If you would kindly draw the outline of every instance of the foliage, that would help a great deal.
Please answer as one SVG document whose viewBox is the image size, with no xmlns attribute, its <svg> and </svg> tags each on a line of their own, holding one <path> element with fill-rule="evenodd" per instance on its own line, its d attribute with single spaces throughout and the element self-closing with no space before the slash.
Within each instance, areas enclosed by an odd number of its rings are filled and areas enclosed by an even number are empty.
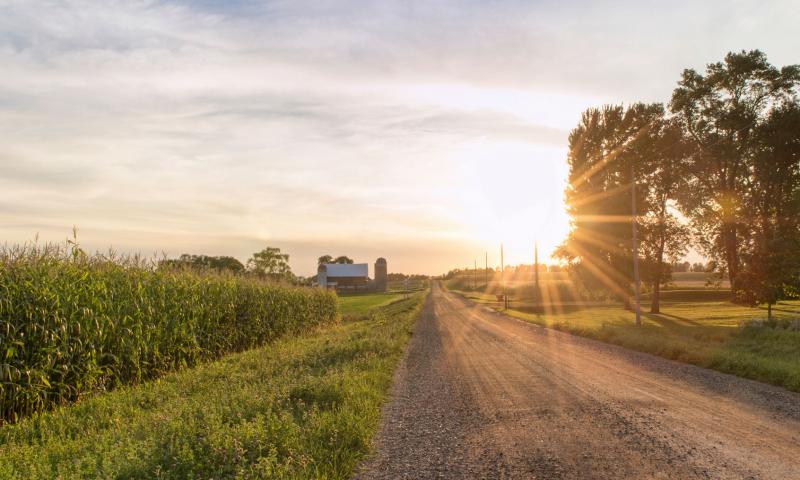
<svg viewBox="0 0 800 480">
<path fill-rule="evenodd" d="M 800 66 L 773 67 L 761 51 L 729 53 L 722 62 L 708 65 L 704 76 L 690 69 L 684 71 L 670 102 L 671 118 L 660 104 L 636 104 L 588 109 L 568 138 L 570 175 L 566 196 L 573 229 L 555 255 L 565 260 L 577 284 L 588 291 L 605 290 L 628 303 L 632 281 L 631 218 L 634 214 L 640 242 L 640 272 L 653 291 L 651 312 L 659 312 L 660 289 L 670 281 L 671 265 L 685 253 L 691 237 L 712 260 L 703 268 L 713 270 L 717 282 L 727 273 L 737 299 L 752 305 L 764 302 L 771 304 L 800 290 L 800 269 L 797 253 L 800 249 L 800 112 L 796 91 L 800 81 Z M 632 213 L 631 184 L 636 186 L 636 211 Z M 675 213 L 678 209 L 691 223 L 686 225 Z"/>
<path fill-rule="evenodd" d="M 28 245 L 0 250 L 0 346 L 0 419 L 12 420 L 49 407 L 74 400 L 88 393 L 142 381 L 228 353 L 258 346 L 286 334 L 299 333 L 317 325 L 334 322 L 338 317 L 336 295 L 317 290 L 292 288 L 238 276 L 154 268 L 153 264 L 134 257 L 121 259 L 99 255 L 88 256 L 74 245 L 71 249 L 49 245 L 41 247 Z"/>
<path fill-rule="evenodd" d="M 800 281 L 800 137 L 800 105 L 792 104 L 772 111 L 766 121 L 755 131 L 760 146 L 757 151 L 752 173 L 751 191 L 745 208 L 748 228 L 743 236 L 742 255 L 742 266 L 735 282 L 735 289 L 740 299 L 749 304 L 766 303 L 771 306 L 779 300 L 796 296 Z"/>
<path fill-rule="evenodd" d="M 218 272 L 228 271 L 235 274 L 244 273 L 245 267 L 240 261 L 233 257 L 227 256 L 212 256 L 183 254 L 177 259 L 171 259 L 161 260 L 158 264 L 159 268 L 186 268 L 198 270 L 215 270 Z"/>
<path fill-rule="evenodd" d="M 280 280 L 293 281 L 294 277 L 289 266 L 289 255 L 281 252 L 280 248 L 269 246 L 258 252 L 255 252 L 250 260 L 248 260 L 247 267 L 249 273 L 261 278 L 268 278 L 274 280 Z"/>
<path fill-rule="evenodd" d="M 577 127 L 570 133 L 568 160 L 570 172 L 566 196 L 568 212 L 572 218 L 572 228 L 567 239 L 557 251 L 555 255 L 569 262 L 571 272 L 578 282 L 589 290 L 608 290 L 625 303 L 629 301 L 632 275 L 631 228 L 632 217 L 631 188 L 634 178 L 638 180 L 653 174 L 653 152 L 660 145 L 657 127 L 663 116 L 663 107 L 659 104 L 634 104 L 627 108 L 620 106 L 605 106 L 600 109 L 588 109 L 583 115 Z M 642 218 L 645 213 L 652 210 L 652 195 L 644 189 L 636 189 L 637 201 L 636 218 Z"/>
<path fill-rule="evenodd" d="M 759 139 L 758 131 L 769 117 L 771 111 L 796 102 L 795 89 L 800 79 L 800 67 L 793 65 L 779 69 L 771 65 L 762 51 L 754 51 L 727 54 L 723 62 L 709 64 L 704 75 L 690 69 L 684 70 L 670 104 L 671 110 L 692 139 L 694 152 L 688 159 L 689 187 L 679 199 L 679 203 L 698 231 L 697 237 L 706 254 L 717 261 L 716 265 L 725 269 L 732 284 L 736 284 L 741 260 L 740 253 L 748 228 L 747 206 L 751 196 L 757 192 L 753 187 L 753 174 L 758 161 Z M 796 129 L 791 135 L 798 136 Z"/>
<path fill-rule="evenodd" d="M 318 257 L 318 264 L 328 264 L 332 263 L 341 264 L 352 264 L 354 263 L 353 259 L 352 259 L 347 256 L 342 255 L 335 258 L 328 254 Z"/>
<path fill-rule="evenodd" d="M 77 404 L 0 428 L 0 478 L 16 479 L 43 478 L 310 478 L 349 479 L 357 465 L 368 453 L 395 367 L 408 340 L 424 295 L 420 294 L 388 306 L 362 312 L 358 318 L 348 317 L 343 322 L 300 337 L 284 338 L 264 347 L 233 355 L 196 368 L 169 375 L 160 380 L 99 395 Z"/>
</svg>

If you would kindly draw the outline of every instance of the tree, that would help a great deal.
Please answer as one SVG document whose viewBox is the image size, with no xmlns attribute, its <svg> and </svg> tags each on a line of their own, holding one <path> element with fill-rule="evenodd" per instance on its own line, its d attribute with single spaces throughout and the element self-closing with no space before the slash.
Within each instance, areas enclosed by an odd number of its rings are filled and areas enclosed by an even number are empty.
<svg viewBox="0 0 800 480">
<path fill-rule="evenodd" d="M 318 265 L 333 263 L 333 257 L 330 255 L 323 255 L 318 258 Z"/>
<path fill-rule="evenodd" d="M 292 280 L 293 276 L 291 269 L 288 263 L 290 255 L 281 253 L 280 248 L 274 247 L 267 247 L 259 252 L 254 253 L 252 257 L 247 263 L 248 271 L 257 276 L 264 278 L 270 278 L 274 280 Z"/>
<path fill-rule="evenodd" d="M 651 194 L 644 188 L 637 189 L 637 215 L 632 219 L 631 202 L 631 186 L 635 177 L 639 183 L 648 177 L 653 164 L 647 162 L 645 155 L 652 150 L 648 133 L 651 125 L 663 118 L 663 107 L 659 104 L 635 104 L 626 109 L 622 106 L 605 106 L 599 109 L 593 108 L 584 112 L 578 126 L 570 132 L 568 159 L 570 171 L 566 197 L 572 228 L 567 239 L 556 251 L 557 256 L 567 261 L 571 275 L 588 290 L 607 290 L 629 305 L 632 280 L 631 222 L 640 219 L 650 208 Z"/>
<path fill-rule="evenodd" d="M 708 64 L 704 76 L 691 69 L 685 69 L 669 103 L 671 110 L 691 138 L 694 151 L 688 167 L 690 185 L 679 199 L 680 208 L 692 221 L 699 234 L 700 244 L 708 256 L 725 269 L 733 286 L 737 280 L 740 264 L 740 251 L 747 229 L 746 200 L 753 183 L 751 175 L 753 171 L 757 144 L 756 131 L 765 120 L 769 111 L 793 101 L 793 91 L 800 77 L 800 68 L 793 65 L 778 69 L 770 64 L 762 52 L 755 50 L 750 52 L 728 53 L 723 62 Z"/>
<path fill-rule="evenodd" d="M 707 269 L 706 265 L 700 262 L 697 262 L 692 264 L 690 269 L 687 269 L 687 271 L 698 272 L 696 273 L 706 272 L 706 268 Z"/>
<path fill-rule="evenodd" d="M 354 262 L 352 259 L 346 256 L 339 256 L 333 260 L 333 263 L 342 264 L 353 264 Z"/>
<path fill-rule="evenodd" d="M 230 271 L 234 273 L 241 273 L 245 271 L 245 267 L 240 261 L 233 257 L 227 256 L 220 256 L 218 257 L 212 257 L 211 267 L 221 271 L 226 270 Z"/>
<path fill-rule="evenodd" d="M 796 102 L 773 109 L 767 119 L 754 133 L 757 150 L 754 159 L 748 196 L 745 206 L 749 229 L 745 232 L 742 250 L 742 266 L 736 282 L 735 292 L 739 300 L 749 304 L 768 303 L 768 316 L 771 320 L 772 305 L 779 300 L 800 294 L 800 189 L 800 107 Z"/>
<path fill-rule="evenodd" d="M 684 174 L 687 156 L 686 143 L 679 123 L 664 118 L 662 110 L 660 118 L 654 118 L 645 134 L 639 137 L 635 144 L 640 150 L 637 156 L 642 165 L 638 188 L 644 189 L 647 196 L 647 210 L 640 220 L 642 233 L 640 245 L 644 259 L 642 268 L 644 281 L 650 284 L 652 292 L 650 313 L 660 313 L 660 288 L 671 280 L 671 270 L 670 265 L 685 254 L 690 238 L 689 228 L 680 222 L 673 212 L 676 194 L 685 188 Z"/>
<path fill-rule="evenodd" d="M 672 272 L 681 273 L 690 271 L 691 267 L 691 266 L 690 262 L 686 261 L 682 262 L 676 262 L 671 265 L 671 268 Z"/>
</svg>

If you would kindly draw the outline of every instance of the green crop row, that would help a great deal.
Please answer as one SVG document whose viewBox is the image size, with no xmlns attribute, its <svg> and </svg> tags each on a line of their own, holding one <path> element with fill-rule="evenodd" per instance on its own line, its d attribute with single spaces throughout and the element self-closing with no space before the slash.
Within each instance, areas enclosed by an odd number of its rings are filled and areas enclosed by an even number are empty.
<svg viewBox="0 0 800 480">
<path fill-rule="evenodd" d="M 11 421 L 55 405 L 73 401 L 86 394 L 157 377 L 165 372 L 194 365 L 223 355 L 261 345 L 283 335 L 299 333 L 319 325 L 337 321 L 339 317 L 336 295 L 319 290 L 304 289 L 243 277 L 155 268 L 153 264 L 135 258 L 121 259 L 100 255 L 88 256 L 76 248 L 26 246 L 0 250 L 0 422 Z"/>
</svg>

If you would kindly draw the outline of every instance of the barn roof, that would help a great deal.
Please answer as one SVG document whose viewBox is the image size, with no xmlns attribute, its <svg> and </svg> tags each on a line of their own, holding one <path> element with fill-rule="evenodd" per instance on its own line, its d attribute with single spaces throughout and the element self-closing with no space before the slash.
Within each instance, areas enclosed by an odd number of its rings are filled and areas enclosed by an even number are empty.
<svg viewBox="0 0 800 480">
<path fill-rule="evenodd" d="M 325 264 L 327 275 L 329 277 L 368 277 L 368 264 L 364 263 L 358 264 Z"/>
</svg>

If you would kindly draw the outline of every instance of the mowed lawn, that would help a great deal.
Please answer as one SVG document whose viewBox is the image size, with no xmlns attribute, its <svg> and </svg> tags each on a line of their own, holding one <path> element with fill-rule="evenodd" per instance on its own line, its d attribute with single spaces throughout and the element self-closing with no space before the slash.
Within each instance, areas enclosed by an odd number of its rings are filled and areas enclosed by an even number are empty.
<svg viewBox="0 0 800 480">
<path fill-rule="evenodd" d="M 661 314 L 648 314 L 649 303 L 643 302 L 642 327 L 636 328 L 634 314 L 618 305 L 545 305 L 542 313 L 536 313 L 527 298 L 520 302 L 512 300 L 509 310 L 503 310 L 493 296 L 476 292 L 457 292 L 474 302 L 486 304 L 508 315 L 544 326 L 584 336 L 672 359 L 781 386 L 794 391 L 800 391 L 800 331 L 796 329 L 759 327 L 747 324 L 755 319 L 766 319 L 766 307 L 751 308 L 720 300 L 709 300 L 722 295 L 714 290 L 687 289 L 666 292 L 667 301 L 662 301 Z M 781 323 L 800 322 L 800 301 L 789 301 L 773 306 L 773 316 Z"/>
<path fill-rule="evenodd" d="M 0 428 L 0 478 L 34 479 L 39 478 L 348 478 L 359 461 L 367 454 L 390 382 L 424 298 L 422 292 L 382 307 L 365 306 L 378 300 L 342 300 L 348 307 L 341 323 L 306 336 L 279 340 L 269 345 L 133 387 L 125 387 Z"/>
</svg>

